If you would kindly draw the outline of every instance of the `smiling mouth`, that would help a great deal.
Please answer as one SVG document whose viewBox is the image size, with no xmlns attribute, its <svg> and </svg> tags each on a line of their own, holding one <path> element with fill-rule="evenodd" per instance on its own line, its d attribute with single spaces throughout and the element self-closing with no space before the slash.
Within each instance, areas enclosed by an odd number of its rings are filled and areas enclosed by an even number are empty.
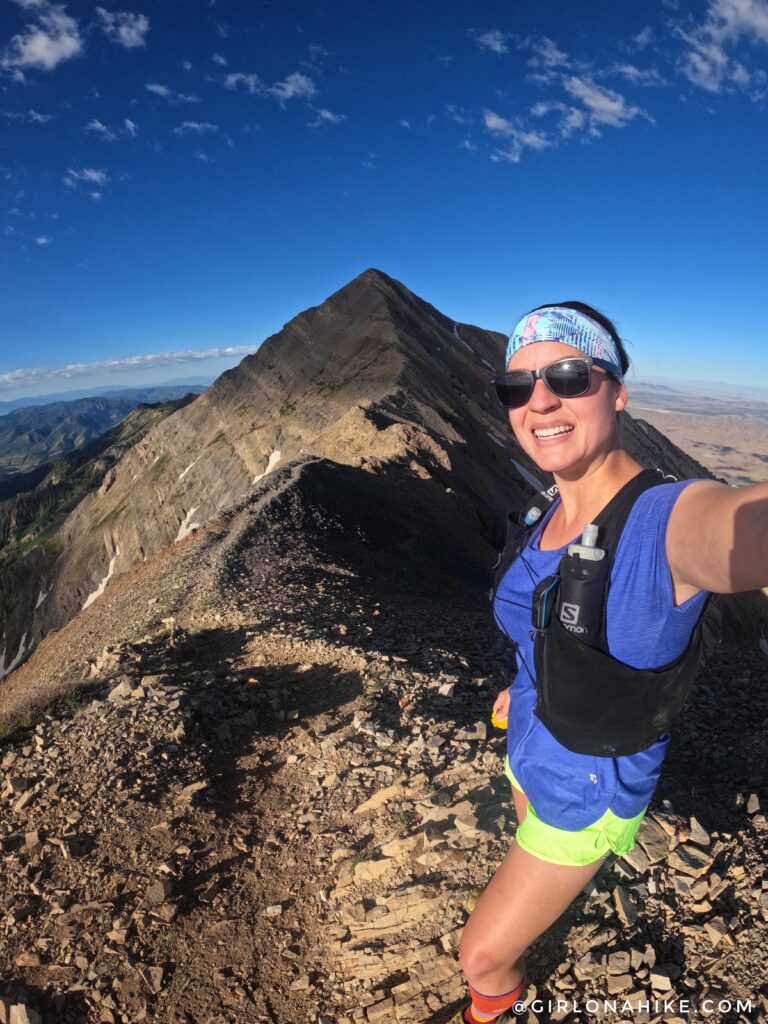
<svg viewBox="0 0 768 1024">
<path fill-rule="evenodd" d="M 561 425 L 549 428 L 542 428 L 533 430 L 534 435 L 537 439 L 541 440 L 563 435 L 571 432 L 574 428 L 570 425 Z"/>
</svg>

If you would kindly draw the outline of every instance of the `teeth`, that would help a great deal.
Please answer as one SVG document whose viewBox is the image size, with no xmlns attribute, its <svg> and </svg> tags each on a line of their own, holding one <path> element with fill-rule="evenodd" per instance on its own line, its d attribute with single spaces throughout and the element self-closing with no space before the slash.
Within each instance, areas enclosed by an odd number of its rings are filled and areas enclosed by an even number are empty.
<svg viewBox="0 0 768 1024">
<path fill-rule="evenodd" d="M 568 432 L 574 429 L 570 426 L 559 426 L 559 427 L 537 430 L 534 431 L 536 436 L 540 438 L 550 437 L 562 433 Z"/>
</svg>

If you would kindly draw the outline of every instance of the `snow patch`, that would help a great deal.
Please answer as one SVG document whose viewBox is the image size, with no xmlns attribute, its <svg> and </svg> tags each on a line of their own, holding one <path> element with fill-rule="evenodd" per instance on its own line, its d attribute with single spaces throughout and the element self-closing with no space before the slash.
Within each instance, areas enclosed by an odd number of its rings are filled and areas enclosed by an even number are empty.
<svg viewBox="0 0 768 1024">
<path fill-rule="evenodd" d="M 50 592 L 50 587 L 48 592 L 43 592 L 41 587 L 36 603 L 35 608 L 39 608 Z"/>
<path fill-rule="evenodd" d="M 544 486 L 540 480 L 523 466 L 512 458 L 511 461 L 524 479 L 538 491 L 542 490 Z"/>
<path fill-rule="evenodd" d="M 23 633 L 16 656 L 6 667 L 5 662 L 5 647 L 0 658 L 0 680 L 14 670 L 21 661 L 25 653 L 27 633 Z"/>
<path fill-rule="evenodd" d="M 453 333 L 456 338 L 468 351 L 474 355 L 478 355 L 477 354 L 474 349 L 467 343 L 462 339 L 459 333 L 457 324 L 455 322 L 453 325 Z"/>
<path fill-rule="evenodd" d="M 179 475 L 178 480 L 181 481 L 187 474 L 195 464 L 197 460 L 193 460 L 185 470 Z"/>
<path fill-rule="evenodd" d="M 185 538 L 194 530 L 199 528 L 200 524 L 191 522 L 192 517 L 199 507 L 198 505 L 189 510 L 181 524 L 177 535 L 174 542 L 177 543 Z"/>
<path fill-rule="evenodd" d="M 255 476 L 252 483 L 255 484 L 271 471 L 280 459 L 282 453 L 278 450 L 274 450 L 269 457 L 267 466 L 264 472 Z"/>
<path fill-rule="evenodd" d="M 103 594 L 106 587 L 114 572 L 115 563 L 120 553 L 119 546 L 116 545 L 115 552 L 110 561 L 107 574 L 102 580 L 98 588 L 87 597 L 83 605 L 81 610 L 85 610 L 88 607 L 99 597 Z"/>
<path fill-rule="evenodd" d="M 502 447 L 506 448 L 506 444 L 500 440 L 491 433 L 486 431 L 487 436 L 498 445 Z"/>
</svg>

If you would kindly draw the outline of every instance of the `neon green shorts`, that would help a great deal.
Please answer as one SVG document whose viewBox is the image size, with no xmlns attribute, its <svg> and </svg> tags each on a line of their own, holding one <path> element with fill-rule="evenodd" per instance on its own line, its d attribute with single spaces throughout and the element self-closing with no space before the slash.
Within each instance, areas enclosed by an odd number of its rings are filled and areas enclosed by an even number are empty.
<svg viewBox="0 0 768 1024">
<path fill-rule="evenodd" d="M 529 801 L 526 816 L 516 832 L 516 840 L 521 847 L 533 856 L 551 863 L 572 866 L 584 866 L 613 853 L 621 857 L 635 847 L 636 835 L 648 807 L 632 819 L 620 818 L 608 809 L 596 822 L 582 829 L 573 831 L 561 829 L 543 822 Z M 522 793 L 522 788 L 512 773 L 508 756 L 505 760 L 505 774 L 512 786 Z"/>
</svg>

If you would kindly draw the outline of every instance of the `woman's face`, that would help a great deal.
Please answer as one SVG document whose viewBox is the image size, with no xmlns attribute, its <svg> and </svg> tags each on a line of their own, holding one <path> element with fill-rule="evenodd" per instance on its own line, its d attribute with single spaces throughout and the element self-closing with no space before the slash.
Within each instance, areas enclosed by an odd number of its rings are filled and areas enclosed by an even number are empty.
<svg viewBox="0 0 768 1024">
<path fill-rule="evenodd" d="M 574 398 L 559 398 L 550 391 L 541 379 L 536 380 L 531 399 L 521 408 L 508 410 L 510 424 L 519 443 L 541 469 L 566 477 L 583 475 L 598 467 L 615 445 L 617 426 L 615 414 L 625 408 L 628 398 L 625 386 L 616 382 L 601 369 L 592 366 L 590 390 L 585 395 Z M 527 344 L 512 355 L 507 370 L 522 369 L 536 370 L 562 358 L 584 355 L 581 351 L 563 342 L 541 342 Z M 568 432 L 545 438 L 537 437 L 535 431 L 564 425 L 571 428 Z"/>
</svg>

